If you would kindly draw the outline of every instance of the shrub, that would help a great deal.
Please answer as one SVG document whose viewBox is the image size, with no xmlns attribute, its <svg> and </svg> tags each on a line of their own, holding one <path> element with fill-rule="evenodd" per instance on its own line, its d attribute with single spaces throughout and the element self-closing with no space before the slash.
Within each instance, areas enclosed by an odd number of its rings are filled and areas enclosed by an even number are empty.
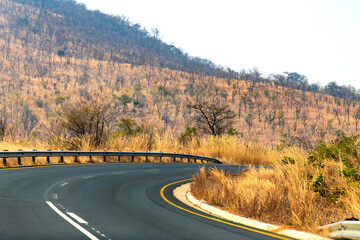
<svg viewBox="0 0 360 240">
<path fill-rule="evenodd" d="M 281 158 L 281 162 L 285 164 L 295 164 L 295 159 L 287 156 L 286 156 L 282 159 Z"/>
<path fill-rule="evenodd" d="M 194 127 L 187 126 L 184 133 L 183 132 L 179 138 L 180 143 L 184 145 L 186 145 L 190 142 L 191 142 L 192 139 L 197 136 L 197 129 Z"/>
<path fill-rule="evenodd" d="M 137 124 L 134 120 L 130 119 L 128 119 L 124 118 L 120 120 L 120 121 L 117 125 L 119 128 L 119 132 L 123 135 L 128 136 L 135 135 L 142 132 L 142 128 L 139 126 Z"/>
<path fill-rule="evenodd" d="M 89 139 L 89 144 L 92 146 L 98 146 L 106 141 L 107 137 L 107 125 L 110 118 L 110 113 L 109 108 L 106 104 L 101 103 L 97 100 L 93 100 L 86 102 L 80 101 L 73 103 L 68 103 L 62 106 L 62 114 L 58 119 L 61 127 L 70 133 L 71 139 L 77 142 L 79 142 L 75 139 L 80 139 L 85 137 Z"/>
<path fill-rule="evenodd" d="M 359 149 L 359 145 L 357 142 L 358 136 L 348 136 L 341 134 L 336 140 L 329 144 L 321 142 L 310 152 L 307 159 L 310 166 L 316 167 L 311 171 L 316 171 L 316 169 L 322 169 L 320 174 L 318 174 L 316 178 L 312 180 L 311 185 L 314 192 L 318 192 L 320 196 L 334 202 L 338 199 L 341 194 L 345 193 L 345 186 L 337 187 L 336 184 L 336 178 L 344 178 L 350 184 L 358 184 L 360 179 L 358 171 L 360 165 L 358 149 Z M 336 163 L 337 169 L 326 176 L 321 173 L 327 170 L 327 165 L 334 165 Z M 311 181 L 313 173 L 308 173 L 309 178 Z M 328 181 L 333 183 L 331 185 L 326 183 Z"/>
</svg>

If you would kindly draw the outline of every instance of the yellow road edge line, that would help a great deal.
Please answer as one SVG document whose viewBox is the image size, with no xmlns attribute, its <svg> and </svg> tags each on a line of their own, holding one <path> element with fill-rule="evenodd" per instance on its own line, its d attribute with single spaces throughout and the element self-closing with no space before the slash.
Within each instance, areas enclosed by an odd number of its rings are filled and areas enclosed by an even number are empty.
<svg viewBox="0 0 360 240">
<path fill-rule="evenodd" d="M 205 218 L 215 221 L 232 226 L 247 230 L 265 235 L 279 239 L 287 240 L 292 239 L 286 237 L 277 235 L 260 230 L 253 229 L 245 226 L 243 226 L 229 222 L 224 221 L 219 219 L 203 215 L 181 207 L 175 204 L 166 198 L 164 194 L 165 189 L 170 186 L 178 183 L 188 181 L 192 179 L 185 179 L 183 180 L 177 181 L 166 185 L 160 190 L 160 194 L 163 199 L 168 203 L 173 206 L 177 208 L 192 214 Z"/>
</svg>

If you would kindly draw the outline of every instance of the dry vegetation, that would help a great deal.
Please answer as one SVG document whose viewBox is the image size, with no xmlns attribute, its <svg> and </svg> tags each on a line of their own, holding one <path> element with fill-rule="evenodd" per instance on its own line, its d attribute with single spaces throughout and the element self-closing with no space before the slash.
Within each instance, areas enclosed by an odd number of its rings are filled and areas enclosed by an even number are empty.
<svg viewBox="0 0 360 240">
<path fill-rule="evenodd" d="M 192 192 L 197 198 L 206 200 L 210 204 L 218 206 L 226 210 L 242 216 L 301 230 L 317 233 L 319 226 L 353 217 L 360 219 L 360 199 L 359 176 L 357 172 L 359 168 L 359 145 L 353 141 L 355 137 L 343 137 L 332 143 L 321 144 L 309 153 L 298 148 L 291 148 L 280 150 L 272 150 L 267 152 L 266 157 L 272 164 L 272 168 L 256 167 L 250 167 L 237 176 L 228 172 L 220 171 L 215 168 L 208 170 L 203 169 L 194 178 L 191 186 Z"/>
<path fill-rule="evenodd" d="M 135 120 L 139 124 L 146 124 L 151 128 L 174 135 L 181 135 L 187 126 L 196 126 L 193 120 L 194 112 L 188 105 L 191 100 L 200 97 L 208 99 L 220 99 L 228 104 L 236 116 L 232 125 L 233 133 L 245 139 L 256 139 L 270 146 L 276 145 L 282 136 L 292 143 L 296 142 L 308 146 L 320 139 L 330 139 L 334 137 L 334 132 L 339 129 L 348 134 L 357 132 L 360 104 L 356 101 L 337 98 L 320 93 L 315 93 L 287 88 L 274 84 L 246 81 L 220 76 L 208 76 L 200 72 L 194 73 L 162 67 L 158 65 L 139 65 L 120 62 L 122 52 L 114 52 L 108 42 L 94 44 L 89 37 L 84 35 L 80 43 L 77 43 L 77 36 L 72 34 L 74 30 L 63 28 L 60 32 L 69 31 L 68 36 L 61 35 L 56 21 L 65 18 L 47 11 L 41 13 L 38 8 L 23 5 L 9 0 L 0 0 L 0 61 L 1 77 L 0 86 L 1 118 L 7 120 L 7 128 L 4 134 L 13 138 L 40 138 L 45 141 L 49 138 L 49 130 L 63 113 L 62 104 L 73 103 L 80 99 L 89 100 L 96 94 L 111 110 L 110 129 L 115 132 L 119 121 L 124 118 Z"/>
<path fill-rule="evenodd" d="M 90 138 L 82 137 L 74 141 L 78 144 L 77 150 L 97 150 L 120 151 L 142 151 L 165 152 L 173 152 L 213 157 L 218 159 L 225 163 L 234 164 L 243 164 L 266 165 L 270 163 L 266 158 L 266 154 L 263 149 L 262 145 L 256 142 L 245 142 L 240 137 L 232 136 L 193 138 L 189 142 L 183 143 L 178 136 L 156 133 L 154 134 L 141 134 L 126 136 L 116 134 L 111 136 L 104 145 L 94 147 L 90 144 Z M 5 138 L 0 144 L 0 150 L 31 150 L 35 149 L 40 150 L 59 150 L 64 149 L 64 145 L 68 144 L 68 139 L 52 139 L 47 142 L 36 140 L 21 139 L 15 140 L 12 138 Z"/>
</svg>

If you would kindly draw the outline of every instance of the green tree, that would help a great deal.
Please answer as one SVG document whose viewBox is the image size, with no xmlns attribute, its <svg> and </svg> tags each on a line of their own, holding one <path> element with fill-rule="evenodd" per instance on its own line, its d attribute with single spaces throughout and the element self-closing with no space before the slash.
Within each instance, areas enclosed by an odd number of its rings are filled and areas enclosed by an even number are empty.
<svg viewBox="0 0 360 240">
<path fill-rule="evenodd" d="M 245 121 L 248 125 L 249 130 L 248 130 L 250 134 L 251 127 L 253 126 L 253 119 L 254 119 L 252 114 L 248 114 L 245 118 Z"/>
<path fill-rule="evenodd" d="M 132 98 L 127 94 L 125 93 L 121 95 L 118 99 L 121 103 L 123 106 L 124 111 L 126 111 L 127 107 L 127 104 L 131 102 L 132 100 Z"/>
</svg>

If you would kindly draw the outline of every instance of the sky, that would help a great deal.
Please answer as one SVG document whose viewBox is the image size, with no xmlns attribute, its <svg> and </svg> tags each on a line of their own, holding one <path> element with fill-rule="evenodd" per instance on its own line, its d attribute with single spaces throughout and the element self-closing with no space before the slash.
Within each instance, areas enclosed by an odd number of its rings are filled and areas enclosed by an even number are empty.
<svg viewBox="0 0 360 240">
<path fill-rule="evenodd" d="M 272 73 L 297 72 L 308 77 L 309 83 L 318 83 L 323 86 L 330 82 L 334 81 L 341 85 L 351 85 L 360 90 L 360 0 L 191 0 L 91 0 L 75 0 L 79 3 L 83 3 L 91 10 L 98 10 L 108 14 L 126 16 L 131 23 L 137 23 L 146 28 L 149 32 L 155 28 L 159 30 L 161 39 L 167 43 L 172 44 L 192 56 L 211 60 L 213 63 L 239 71 L 243 69 L 247 70 L 256 67 L 266 76 Z"/>
</svg>

